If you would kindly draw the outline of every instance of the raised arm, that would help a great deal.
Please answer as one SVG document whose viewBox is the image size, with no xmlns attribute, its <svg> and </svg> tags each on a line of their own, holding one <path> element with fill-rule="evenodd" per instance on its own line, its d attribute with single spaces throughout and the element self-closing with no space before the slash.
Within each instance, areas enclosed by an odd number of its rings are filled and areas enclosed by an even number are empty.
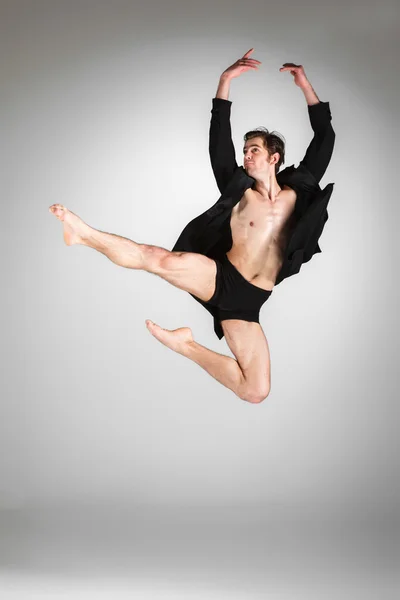
<svg viewBox="0 0 400 600">
<path fill-rule="evenodd" d="M 303 66 L 292 63 L 285 63 L 279 71 L 290 71 L 294 78 L 294 82 L 303 92 L 307 102 L 310 121 L 314 134 L 313 138 L 306 151 L 304 158 L 300 161 L 300 165 L 305 166 L 314 176 L 318 183 L 321 180 L 327 168 L 331 158 L 334 146 L 335 134 L 331 124 L 331 115 L 329 102 L 321 102 L 315 92 L 311 84 L 306 77 Z"/>
<path fill-rule="evenodd" d="M 213 101 L 209 138 L 209 150 L 211 163 L 215 178 L 219 189 L 222 193 L 229 182 L 234 172 L 238 166 L 235 157 L 235 152 L 232 140 L 231 127 L 230 121 L 231 103 L 229 100 L 230 84 L 232 79 L 239 76 L 242 73 L 251 69 L 257 69 L 260 61 L 249 58 L 254 49 L 250 49 L 244 56 L 223 72 L 220 78 L 216 96 Z"/>
</svg>

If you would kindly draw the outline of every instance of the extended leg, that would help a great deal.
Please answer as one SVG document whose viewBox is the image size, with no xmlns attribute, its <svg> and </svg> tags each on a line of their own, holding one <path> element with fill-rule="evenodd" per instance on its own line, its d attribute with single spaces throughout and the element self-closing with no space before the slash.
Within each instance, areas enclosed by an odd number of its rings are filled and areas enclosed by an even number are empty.
<svg viewBox="0 0 400 600">
<path fill-rule="evenodd" d="M 142 258 L 141 245 L 134 242 L 126 238 L 97 230 L 89 226 L 79 217 L 61 205 L 55 204 L 49 209 L 57 218 L 63 222 L 64 230 L 64 240 L 67 245 L 71 245 L 78 244 L 90 247 L 102 253 L 116 264 L 127 268 L 138 269 L 142 268 L 143 260 Z"/>
<path fill-rule="evenodd" d="M 209 300 L 215 292 L 216 262 L 203 255 L 190 252 L 171 252 L 166 249 L 156 246 L 144 244 L 139 244 L 126 238 L 97 230 L 89 226 L 76 215 L 61 205 L 52 205 L 49 210 L 64 224 L 64 239 L 67 245 L 80 244 L 90 247 L 102 253 L 117 265 L 132 269 L 141 269 L 159 276 L 175 286 L 196 296 L 205 301 Z"/>
</svg>

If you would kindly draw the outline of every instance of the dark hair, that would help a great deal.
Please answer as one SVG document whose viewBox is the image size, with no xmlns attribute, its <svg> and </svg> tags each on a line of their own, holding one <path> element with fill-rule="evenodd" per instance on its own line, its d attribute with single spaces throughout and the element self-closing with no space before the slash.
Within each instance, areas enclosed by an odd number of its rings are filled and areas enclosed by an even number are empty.
<svg viewBox="0 0 400 600">
<path fill-rule="evenodd" d="M 275 174 L 279 171 L 280 166 L 284 163 L 285 155 L 285 140 L 283 136 L 276 131 L 270 132 L 264 127 L 260 127 L 246 133 L 244 136 L 244 140 L 245 142 L 256 137 L 262 138 L 265 147 L 268 151 L 270 155 L 275 153 L 279 153 L 280 157 L 278 161 L 275 165 Z"/>
</svg>

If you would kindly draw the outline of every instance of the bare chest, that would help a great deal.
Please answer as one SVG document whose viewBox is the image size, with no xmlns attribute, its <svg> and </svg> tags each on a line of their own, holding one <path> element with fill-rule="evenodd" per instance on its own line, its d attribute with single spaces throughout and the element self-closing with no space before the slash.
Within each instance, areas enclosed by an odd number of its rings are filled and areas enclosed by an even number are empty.
<svg viewBox="0 0 400 600">
<path fill-rule="evenodd" d="M 239 202 L 233 209 L 231 215 L 230 223 L 232 234 L 234 244 L 241 244 L 249 243 L 259 245 L 270 245 L 282 241 L 289 228 L 294 210 L 296 198 L 296 193 L 290 188 L 282 190 L 274 203 L 268 200 L 260 200 L 253 190 L 247 190 Z"/>
<path fill-rule="evenodd" d="M 232 210 L 230 222 L 232 237 L 232 247 L 227 256 L 245 278 L 256 285 L 269 289 L 273 286 L 282 264 L 284 253 L 293 222 L 293 217 L 296 198 L 296 193 L 290 187 L 281 191 L 275 202 L 263 199 L 252 190 L 247 190 L 241 200 Z"/>
</svg>

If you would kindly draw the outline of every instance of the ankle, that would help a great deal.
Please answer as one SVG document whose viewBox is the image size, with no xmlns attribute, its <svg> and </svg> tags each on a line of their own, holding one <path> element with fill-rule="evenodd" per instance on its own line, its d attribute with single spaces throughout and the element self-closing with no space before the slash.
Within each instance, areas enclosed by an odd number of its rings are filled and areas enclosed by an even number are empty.
<svg viewBox="0 0 400 600">
<path fill-rule="evenodd" d="M 90 246 L 91 242 L 95 241 L 93 234 L 95 230 L 86 224 L 83 223 L 82 226 L 77 233 L 78 233 L 79 237 L 81 241 L 80 242 L 81 244 Z"/>
<path fill-rule="evenodd" d="M 194 340 L 190 340 L 192 341 L 187 341 L 183 343 L 181 349 L 180 353 L 185 356 L 189 358 L 191 357 L 196 350 L 196 347 L 198 347 L 198 343 Z"/>
</svg>

